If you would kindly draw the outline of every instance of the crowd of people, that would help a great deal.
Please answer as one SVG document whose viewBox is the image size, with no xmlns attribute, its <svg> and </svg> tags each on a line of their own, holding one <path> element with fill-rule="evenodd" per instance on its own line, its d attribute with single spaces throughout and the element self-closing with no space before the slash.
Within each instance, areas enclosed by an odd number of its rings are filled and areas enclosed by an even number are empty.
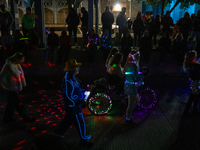
<svg viewBox="0 0 200 150">
<path fill-rule="evenodd" d="M 191 50 L 199 51 L 200 41 L 200 11 L 198 11 L 197 16 L 190 17 L 188 12 L 174 25 L 169 11 L 167 11 L 165 16 L 160 20 L 159 14 L 154 18 L 146 18 L 140 13 L 138 13 L 136 19 L 128 26 L 125 13 L 127 8 L 123 7 L 115 22 L 119 27 L 119 32 L 114 42 L 112 39 L 112 25 L 115 19 L 107 6 L 106 11 L 102 15 L 103 33 L 100 38 L 93 28 L 88 31 L 88 15 L 86 10 L 82 6 L 81 10 L 82 14 L 77 14 L 74 8 L 69 8 L 69 14 L 65 22 L 68 24 L 69 36 L 66 31 L 62 31 L 60 38 L 55 32 L 55 29 L 51 27 L 50 32 L 47 36 L 47 42 L 48 46 L 45 57 L 45 63 L 51 62 L 54 67 L 59 59 L 59 64 L 65 63 L 65 67 L 62 71 L 66 72 L 62 84 L 62 92 L 65 105 L 65 116 L 55 131 L 55 133 L 61 136 L 73 123 L 78 131 L 80 138 L 80 145 L 88 148 L 93 146 L 93 143 L 89 142 L 90 136 L 86 136 L 85 128 L 85 123 L 82 112 L 86 93 L 81 87 L 79 81 L 76 76 L 79 72 L 81 64 L 74 59 L 69 58 L 69 52 L 71 48 L 71 39 L 73 31 L 76 48 L 77 46 L 77 38 L 76 34 L 80 19 L 82 22 L 83 40 L 82 47 L 86 49 L 89 63 L 95 62 L 95 56 L 99 45 L 102 52 L 108 76 L 109 82 L 115 85 L 117 94 L 125 93 L 128 97 L 128 105 L 126 111 L 126 118 L 124 123 L 127 125 L 135 125 L 135 123 L 131 118 L 132 110 L 136 107 L 139 100 L 138 93 L 138 88 L 143 79 L 139 74 L 140 67 L 140 61 L 149 62 L 150 56 L 154 44 L 161 53 L 161 62 L 164 60 L 167 53 L 173 54 L 178 65 L 184 64 L 184 68 L 188 71 L 192 80 L 190 97 L 183 115 L 188 115 L 191 104 L 194 100 L 193 114 L 199 114 L 197 107 L 197 103 L 199 99 L 199 64 L 197 61 L 197 53 Z M 26 83 L 23 70 L 20 64 L 24 61 L 25 57 L 29 57 L 28 49 L 32 49 L 34 45 L 39 45 L 39 40 L 33 26 L 35 21 L 35 17 L 31 12 L 31 8 L 26 8 L 27 11 L 22 20 L 23 37 L 19 30 L 16 30 L 13 40 L 7 25 L 4 26 L 7 30 L 2 31 L 2 48 L 4 51 L 10 49 L 9 53 L 5 54 L 6 62 L 0 74 L 0 82 L 8 95 L 8 102 L 4 114 L 3 122 L 8 123 L 13 121 L 13 115 L 15 108 L 26 123 L 31 123 L 37 120 L 29 115 L 23 104 L 18 92 L 22 90 Z M 164 34 L 157 44 L 157 36 L 161 32 Z M 134 34 L 134 38 L 131 36 L 129 28 L 133 30 Z M 118 45 L 119 49 L 113 48 L 115 41 Z M 26 46 L 22 51 L 20 41 Z M 5 13 L 5 6 L 1 5 L 1 10 Z M 0 15 L 1 26 L 2 24 L 2 12 Z M 134 47 L 139 47 L 139 51 L 135 50 Z M 192 41 L 196 36 L 196 42 Z M 8 20 L 3 23 L 9 23 Z M 162 31 L 160 26 L 163 25 Z M 152 43 L 152 36 L 154 40 Z"/>
</svg>

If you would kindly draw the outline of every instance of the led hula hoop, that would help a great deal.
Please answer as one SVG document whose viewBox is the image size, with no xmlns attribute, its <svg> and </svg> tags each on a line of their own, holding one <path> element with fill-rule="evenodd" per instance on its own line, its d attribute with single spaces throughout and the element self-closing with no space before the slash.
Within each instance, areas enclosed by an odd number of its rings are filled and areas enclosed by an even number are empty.
<svg viewBox="0 0 200 150">
<path fill-rule="evenodd" d="M 92 113 L 94 113 L 96 115 L 105 115 L 109 113 L 109 112 L 112 108 L 112 101 L 109 95 L 107 95 L 104 93 L 96 93 L 91 97 L 89 98 L 88 103 L 88 107 Z"/>
<path fill-rule="evenodd" d="M 144 109 L 150 109 L 155 106 L 158 101 L 158 97 L 156 92 L 153 90 L 148 88 L 144 88 L 146 89 L 141 89 L 143 90 L 139 91 L 139 100 L 140 100 L 138 104 L 138 106 Z"/>
</svg>

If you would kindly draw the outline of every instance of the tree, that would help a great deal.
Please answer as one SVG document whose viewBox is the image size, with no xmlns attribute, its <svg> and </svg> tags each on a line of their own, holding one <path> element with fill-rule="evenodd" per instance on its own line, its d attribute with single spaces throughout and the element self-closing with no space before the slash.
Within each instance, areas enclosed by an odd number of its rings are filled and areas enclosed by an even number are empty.
<svg viewBox="0 0 200 150">
<path fill-rule="evenodd" d="M 173 1 L 171 0 L 145 0 L 145 4 L 146 2 L 147 4 L 152 6 L 155 5 L 159 6 L 161 3 L 161 18 L 164 14 L 164 9 L 166 5 L 171 3 Z M 176 2 L 170 11 L 171 13 L 175 7 L 180 3 L 181 3 L 181 4 L 180 8 L 183 9 L 183 8 L 187 8 L 191 5 L 196 4 L 194 3 L 199 4 L 200 4 L 200 0 L 177 0 Z M 138 2 L 142 1 L 144 0 L 135 0 Z"/>
</svg>

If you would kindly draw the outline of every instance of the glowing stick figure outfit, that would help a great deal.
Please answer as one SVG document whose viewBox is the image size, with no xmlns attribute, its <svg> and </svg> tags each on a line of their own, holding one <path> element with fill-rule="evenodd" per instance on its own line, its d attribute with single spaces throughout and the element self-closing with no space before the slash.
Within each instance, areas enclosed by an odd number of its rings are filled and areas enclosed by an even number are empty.
<svg viewBox="0 0 200 150">
<path fill-rule="evenodd" d="M 128 106 L 126 112 L 126 119 L 125 124 L 129 125 L 133 125 L 135 124 L 131 119 L 132 110 L 136 107 L 139 101 L 138 92 L 138 88 L 141 83 L 142 79 L 142 78 L 139 74 L 139 62 L 137 58 L 136 60 L 136 54 L 138 58 L 139 58 L 139 52 L 135 52 L 137 53 L 133 54 L 130 53 L 127 60 L 127 65 L 125 71 L 125 75 L 124 92 L 127 96 L 128 94 Z"/>
<path fill-rule="evenodd" d="M 56 130 L 55 133 L 62 135 L 73 123 L 79 134 L 81 141 L 80 145 L 81 144 L 84 146 L 88 146 L 88 143 L 90 146 L 90 142 L 88 142 L 91 136 L 86 136 L 86 130 L 85 123 L 82 112 L 82 106 L 81 101 L 84 100 L 84 90 L 80 88 L 80 85 L 74 76 L 76 76 L 71 72 L 69 71 L 76 69 L 80 70 L 79 69 L 78 67 L 82 64 L 81 63 L 77 63 L 75 59 L 69 59 L 66 63 L 66 67 L 63 71 L 67 71 L 63 80 L 62 84 L 62 88 L 63 98 L 65 106 L 65 116 Z"/>
</svg>

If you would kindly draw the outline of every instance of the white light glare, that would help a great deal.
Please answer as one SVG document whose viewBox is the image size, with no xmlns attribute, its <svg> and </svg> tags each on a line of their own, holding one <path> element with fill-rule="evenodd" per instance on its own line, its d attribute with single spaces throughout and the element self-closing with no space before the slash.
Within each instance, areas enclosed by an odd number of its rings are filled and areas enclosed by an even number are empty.
<svg viewBox="0 0 200 150">
<path fill-rule="evenodd" d="M 120 4 L 116 4 L 115 6 L 115 10 L 118 11 L 122 10 L 121 9 L 121 8 Z"/>
</svg>

